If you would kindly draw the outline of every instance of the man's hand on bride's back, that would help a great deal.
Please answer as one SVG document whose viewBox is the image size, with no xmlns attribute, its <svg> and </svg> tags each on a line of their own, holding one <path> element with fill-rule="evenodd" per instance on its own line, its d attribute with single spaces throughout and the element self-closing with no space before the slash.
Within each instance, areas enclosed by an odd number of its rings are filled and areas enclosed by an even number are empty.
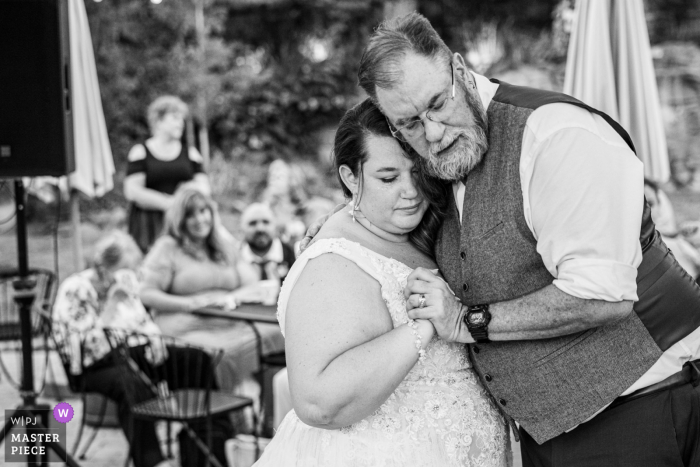
<svg viewBox="0 0 700 467">
<path fill-rule="evenodd" d="M 441 339 L 452 342 L 473 343 L 473 339 L 463 323 L 462 318 L 463 313 L 461 302 L 452 292 L 446 282 L 439 276 L 427 269 L 418 267 L 407 277 L 407 284 L 404 290 L 404 295 L 407 301 L 407 309 L 409 318 L 416 319 L 427 319 L 431 321 Z"/>
<path fill-rule="evenodd" d="M 318 219 L 313 223 L 309 227 L 304 237 L 300 242 L 299 253 L 303 253 L 303 252 L 309 245 L 312 240 L 316 235 L 319 231 L 323 225 L 332 215 L 346 207 L 346 204 L 338 204 L 332 211 L 326 215 Z"/>
</svg>

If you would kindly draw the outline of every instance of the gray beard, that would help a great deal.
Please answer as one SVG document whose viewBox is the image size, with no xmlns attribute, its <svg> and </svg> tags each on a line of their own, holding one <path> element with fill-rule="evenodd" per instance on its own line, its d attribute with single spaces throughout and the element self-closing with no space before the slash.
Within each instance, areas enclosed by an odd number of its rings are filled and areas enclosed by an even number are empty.
<svg viewBox="0 0 700 467">
<path fill-rule="evenodd" d="M 486 113 L 478 97 L 468 92 L 460 82 L 460 86 L 465 92 L 465 105 L 470 109 L 476 123 L 468 128 L 447 128 L 445 137 L 439 142 L 430 144 L 428 156 L 425 160 L 425 166 L 431 175 L 440 179 L 454 182 L 462 179 L 475 167 L 479 164 L 488 149 L 487 124 Z M 438 156 L 439 152 L 453 143 L 455 141 L 455 146 L 449 155 Z"/>
<path fill-rule="evenodd" d="M 450 138 L 444 146 L 449 146 L 456 138 L 455 147 L 449 155 L 438 156 L 437 154 L 441 149 L 434 150 L 432 144 L 426 162 L 426 167 L 431 175 L 440 179 L 448 181 L 457 181 L 462 179 L 476 166 L 481 162 L 483 155 L 488 150 L 488 143 L 486 135 L 484 131 L 481 127 L 476 126 L 467 130 L 460 129 Z"/>
</svg>

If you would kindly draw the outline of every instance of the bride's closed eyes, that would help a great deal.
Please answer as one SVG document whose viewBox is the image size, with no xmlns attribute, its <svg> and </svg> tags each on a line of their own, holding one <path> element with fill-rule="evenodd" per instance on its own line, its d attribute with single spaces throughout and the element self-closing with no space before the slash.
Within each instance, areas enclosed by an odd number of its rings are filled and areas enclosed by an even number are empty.
<svg viewBox="0 0 700 467">
<path fill-rule="evenodd" d="M 398 175 L 396 176 L 381 178 L 380 179 L 381 181 L 388 184 L 393 182 L 397 180 L 398 179 Z M 414 169 L 411 170 L 411 174 L 414 179 L 418 176 L 418 170 L 414 168 Z"/>
</svg>

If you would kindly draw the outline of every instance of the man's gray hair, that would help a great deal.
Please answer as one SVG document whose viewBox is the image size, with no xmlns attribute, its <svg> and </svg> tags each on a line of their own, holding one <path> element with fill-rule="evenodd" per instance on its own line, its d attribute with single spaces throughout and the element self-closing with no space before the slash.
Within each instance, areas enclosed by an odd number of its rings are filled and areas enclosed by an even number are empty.
<svg viewBox="0 0 700 467">
<path fill-rule="evenodd" d="M 390 89 L 398 83 L 403 77 L 398 67 L 399 62 L 409 51 L 422 56 L 436 59 L 440 62 L 449 63 L 453 54 L 425 17 L 415 12 L 405 16 L 386 21 L 380 24 L 371 36 L 361 59 L 358 74 L 358 82 L 372 100 L 376 102 L 376 88 Z"/>
</svg>

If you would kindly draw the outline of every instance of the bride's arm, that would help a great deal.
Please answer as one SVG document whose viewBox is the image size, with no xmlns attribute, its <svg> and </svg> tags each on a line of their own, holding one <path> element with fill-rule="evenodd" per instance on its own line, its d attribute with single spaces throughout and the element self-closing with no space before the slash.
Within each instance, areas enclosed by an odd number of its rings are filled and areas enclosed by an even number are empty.
<svg viewBox="0 0 700 467">
<path fill-rule="evenodd" d="M 351 261 L 334 254 L 325 254 L 309 262 L 294 287 L 288 303 L 286 315 L 286 352 L 291 394 L 295 410 L 300 419 L 309 425 L 329 429 L 339 428 L 356 422 L 372 414 L 392 393 L 418 360 L 417 338 L 413 329 L 404 324 L 394 329 L 378 283 Z M 435 331 L 429 321 L 419 321 L 417 330 L 424 349 Z"/>
</svg>

